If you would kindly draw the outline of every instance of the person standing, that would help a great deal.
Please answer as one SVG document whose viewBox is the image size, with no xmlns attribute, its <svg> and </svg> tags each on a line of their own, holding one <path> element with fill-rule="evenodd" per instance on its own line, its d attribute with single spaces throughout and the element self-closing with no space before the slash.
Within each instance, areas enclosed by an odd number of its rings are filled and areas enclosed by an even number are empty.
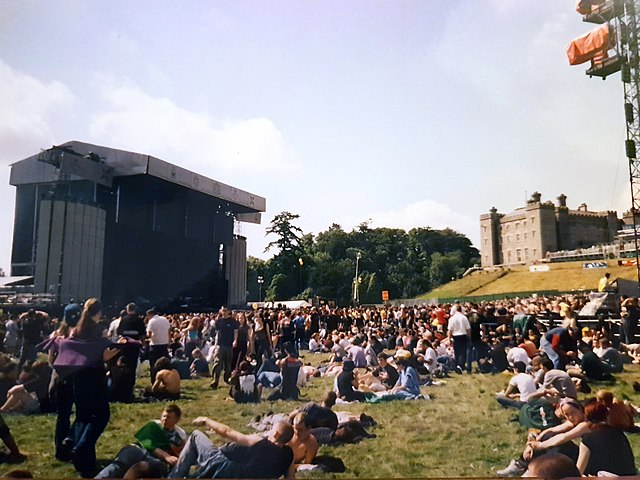
<svg viewBox="0 0 640 480">
<path fill-rule="evenodd" d="M 456 365 L 456 370 L 458 373 L 462 373 L 462 369 L 465 365 L 469 340 L 471 333 L 471 327 L 467 317 L 461 312 L 461 305 L 457 305 L 452 308 L 453 313 L 449 320 L 448 327 L 448 335 L 449 341 L 453 343 L 454 354 Z"/>
<path fill-rule="evenodd" d="M 20 370 L 25 363 L 35 361 L 37 354 L 37 350 L 36 346 L 43 340 L 43 333 L 45 328 L 45 324 L 49 318 L 47 313 L 31 309 L 19 317 L 22 335 L 22 344 L 18 366 Z"/>
<path fill-rule="evenodd" d="M 10 315 L 5 327 L 6 330 L 4 340 L 4 352 L 14 357 L 17 351 L 18 339 L 19 326 L 14 315 Z"/>
<path fill-rule="evenodd" d="M 166 317 L 157 314 L 155 309 L 152 308 L 146 311 L 147 325 L 146 330 L 149 340 L 149 351 L 148 356 L 150 367 L 151 384 L 155 382 L 156 372 L 154 366 L 158 359 L 164 357 L 169 357 L 169 348 L 168 350 L 169 341 L 170 323 Z"/>
<path fill-rule="evenodd" d="M 223 306 L 220 310 L 219 315 L 215 322 L 215 327 L 217 334 L 212 372 L 213 380 L 209 386 L 213 389 L 217 389 L 219 384 L 220 375 L 223 369 L 224 373 L 223 379 L 228 383 L 231 375 L 232 369 L 233 348 L 237 346 L 238 342 L 238 331 L 239 325 L 237 321 L 231 317 L 231 312 L 227 307 Z"/>
<path fill-rule="evenodd" d="M 126 307 L 126 315 L 121 320 L 118 326 L 117 331 L 118 335 L 129 337 L 135 340 L 143 340 L 145 336 L 145 331 L 146 331 L 143 319 L 136 313 L 136 305 L 133 303 L 129 303 Z"/>
<path fill-rule="evenodd" d="M 71 432 L 71 437 L 65 444 L 72 446 L 70 453 L 75 469 L 85 478 L 93 477 L 96 472 L 96 458 L 95 445 L 109 422 L 110 416 L 109 400 L 104 362 L 110 360 L 118 353 L 118 349 L 112 349 L 110 340 L 103 337 L 98 323 L 102 315 L 102 305 L 98 299 L 92 298 L 85 302 L 80 319 L 71 336 L 54 343 L 55 355 L 54 367 L 62 378 L 72 375 L 73 394 L 76 416 Z"/>
<path fill-rule="evenodd" d="M 63 321 L 70 327 L 75 327 L 79 320 L 81 313 L 81 306 L 73 299 L 71 299 L 69 304 L 64 308 L 64 312 Z"/>
<path fill-rule="evenodd" d="M 136 305 L 130 302 L 126 307 L 126 314 L 122 316 L 115 333 L 120 337 L 127 337 L 140 342 L 144 339 L 146 330 L 144 322 L 136 312 Z M 125 377 L 122 380 L 123 390 L 127 392 L 131 392 L 132 397 L 135 387 L 136 375 L 142 343 L 131 342 L 129 348 L 123 357 Z"/>
<path fill-rule="evenodd" d="M 263 316 L 263 312 L 258 312 L 254 317 L 254 328 L 253 326 L 254 334 L 253 336 L 254 340 L 254 344 L 253 348 L 255 353 L 255 357 L 257 362 L 256 368 L 259 369 L 262 363 L 262 359 L 263 355 L 269 358 L 273 349 L 271 343 L 272 339 L 269 324 L 264 321 Z"/>
<path fill-rule="evenodd" d="M 243 311 L 235 315 L 238 321 L 237 340 L 233 350 L 232 369 L 238 369 L 241 363 L 245 361 L 248 353 L 252 353 L 253 339 L 253 330 L 247 321 L 246 315 Z"/>
</svg>

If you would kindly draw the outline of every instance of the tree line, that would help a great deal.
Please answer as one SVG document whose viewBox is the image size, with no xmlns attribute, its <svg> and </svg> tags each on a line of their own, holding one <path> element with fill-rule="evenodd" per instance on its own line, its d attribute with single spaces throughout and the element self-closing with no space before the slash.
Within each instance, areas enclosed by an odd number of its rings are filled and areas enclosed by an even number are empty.
<svg viewBox="0 0 640 480">
<path fill-rule="evenodd" d="M 479 253 L 466 236 L 451 229 L 414 228 L 408 231 L 396 228 L 371 228 L 369 222 L 364 222 L 350 232 L 346 232 L 340 225 L 334 224 L 316 235 L 306 234 L 295 223 L 299 215 L 283 211 L 273 218 L 265 234 L 273 238 L 264 251 L 276 251 L 272 258 L 265 260 L 250 256 L 248 260 L 248 302 L 312 298 L 316 296 L 334 300 L 342 306 L 353 301 L 357 262 L 359 304 L 381 303 L 382 290 L 389 291 L 389 298 L 413 298 L 460 276 L 468 268 L 479 262 Z"/>
</svg>

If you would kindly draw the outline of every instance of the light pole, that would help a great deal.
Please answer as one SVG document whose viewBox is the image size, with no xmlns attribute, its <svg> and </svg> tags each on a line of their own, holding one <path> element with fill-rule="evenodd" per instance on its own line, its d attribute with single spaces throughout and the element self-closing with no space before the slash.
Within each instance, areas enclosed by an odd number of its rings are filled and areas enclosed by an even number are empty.
<svg viewBox="0 0 640 480">
<path fill-rule="evenodd" d="M 356 255 L 356 265 L 355 269 L 354 288 L 354 292 L 353 296 L 354 304 L 358 305 L 359 297 L 359 261 L 363 255 L 359 252 L 357 252 Z"/>
<path fill-rule="evenodd" d="M 262 276 L 258 276 L 257 278 L 257 282 L 259 286 L 259 303 L 263 302 L 262 301 L 262 286 L 264 282 L 264 278 Z"/>
<path fill-rule="evenodd" d="M 299 290 L 301 294 L 302 292 L 302 270 L 304 263 L 304 261 L 302 257 L 301 256 L 298 260 L 299 266 Z"/>
</svg>

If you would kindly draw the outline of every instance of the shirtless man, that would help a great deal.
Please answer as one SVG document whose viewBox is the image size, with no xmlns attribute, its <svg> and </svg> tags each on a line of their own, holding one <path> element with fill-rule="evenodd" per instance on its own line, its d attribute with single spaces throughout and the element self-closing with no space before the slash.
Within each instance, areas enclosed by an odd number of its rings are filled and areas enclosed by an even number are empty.
<svg viewBox="0 0 640 480">
<path fill-rule="evenodd" d="M 292 438 L 287 444 L 293 451 L 294 459 L 294 465 L 296 469 L 302 464 L 311 464 L 318 451 L 318 442 L 311 433 L 307 420 L 308 415 L 304 412 L 300 412 L 294 417 L 293 424 L 294 434 Z"/>
<path fill-rule="evenodd" d="M 180 376 L 177 370 L 172 369 L 170 360 L 166 357 L 160 357 L 155 364 L 156 378 L 151 388 L 145 391 L 145 395 L 161 399 L 178 399 L 180 396 Z"/>
</svg>

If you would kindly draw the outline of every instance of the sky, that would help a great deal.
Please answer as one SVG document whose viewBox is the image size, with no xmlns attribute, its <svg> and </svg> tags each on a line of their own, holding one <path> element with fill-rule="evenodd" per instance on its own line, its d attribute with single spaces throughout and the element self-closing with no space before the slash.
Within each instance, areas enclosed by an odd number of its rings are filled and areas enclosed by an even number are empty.
<svg viewBox="0 0 640 480">
<path fill-rule="evenodd" d="M 623 144 L 625 137 L 622 85 L 618 73 L 604 81 L 584 75 L 585 65 L 569 67 L 565 52 L 566 43 L 592 28 L 574 10 L 575 0 L 557 0 L 533 3 L 520 0 L 280 0 L 214 1 L 122 0 L 70 1 L 0 0 L 0 226 L 0 267 L 9 274 L 15 190 L 8 182 L 11 163 L 70 139 L 152 155 L 268 199 L 262 225 L 241 224 L 250 254 L 265 258 L 265 229 L 274 215 L 285 210 L 300 215 L 299 226 L 306 232 L 318 233 L 336 222 L 348 230 L 367 220 L 374 227 L 450 227 L 465 234 L 479 247 L 479 217 L 493 206 L 506 213 L 524 204 L 526 196 L 537 190 L 549 201 L 563 192 L 571 209 L 584 202 L 592 210 L 627 211 L 631 203 Z"/>
</svg>

